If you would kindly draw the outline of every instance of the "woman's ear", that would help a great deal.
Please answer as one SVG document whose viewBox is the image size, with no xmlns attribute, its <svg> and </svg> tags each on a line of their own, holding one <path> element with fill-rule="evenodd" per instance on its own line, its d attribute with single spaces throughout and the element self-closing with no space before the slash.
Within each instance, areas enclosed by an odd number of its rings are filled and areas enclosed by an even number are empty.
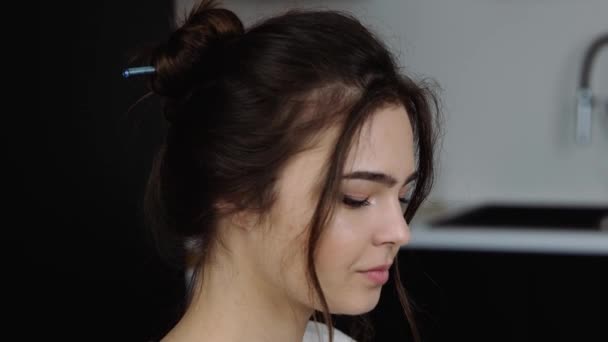
<svg viewBox="0 0 608 342">
<path fill-rule="evenodd" d="M 232 224 L 237 227 L 245 230 L 250 232 L 254 228 L 257 223 L 257 215 L 248 210 L 241 210 L 232 214 L 231 221 Z"/>
<path fill-rule="evenodd" d="M 217 209 L 220 216 L 226 216 L 229 220 L 232 225 L 242 229 L 249 231 L 257 224 L 257 215 L 251 211 L 246 209 L 240 209 L 235 205 L 225 200 L 218 200 L 214 206 Z"/>
</svg>

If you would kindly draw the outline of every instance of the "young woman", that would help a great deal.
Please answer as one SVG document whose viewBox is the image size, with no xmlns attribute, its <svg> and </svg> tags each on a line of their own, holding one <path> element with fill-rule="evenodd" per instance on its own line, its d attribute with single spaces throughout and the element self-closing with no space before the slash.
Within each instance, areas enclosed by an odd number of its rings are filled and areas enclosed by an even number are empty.
<svg viewBox="0 0 608 342">
<path fill-rule="evenodd" d="M 417 335 L 403 287 L 400 283 L 396 255 L 410 237 L 408 223 L 429 192 L 433 177 L 433 148 L 436 138 L 436 100 L 429 88 L 403 75 L 385 45 L 353 16 L 335 11 L 292 10 L 246 28 L 235 14 L 211 1 L 201 1 L 173 34 L 150 55 L 147 69 L 151 91 L 161 97 L 168 126 L 167 136 L 154 162 L 145 199 L 146 211 L 162 245 L 187 246 L 192 274 L 185 313 L 162 340 L 167 342 L 216 341 L 299 341 L 326 335 L 326 341 L 351 340 L 347 335 L 333 327 L 331 314 L 361 315 L 374 309 L 391 271 L 415 340 Z"/>
</svg>

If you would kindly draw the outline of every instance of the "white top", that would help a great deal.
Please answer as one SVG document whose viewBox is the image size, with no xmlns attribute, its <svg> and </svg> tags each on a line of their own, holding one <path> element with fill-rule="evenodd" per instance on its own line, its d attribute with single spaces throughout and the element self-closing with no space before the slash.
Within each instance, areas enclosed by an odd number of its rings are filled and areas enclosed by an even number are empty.
<svg viewBox="0 0 608 342">
<path fill-rule="evenodd" d="M 303 338 L 303 342 L 329 342 L 329 332 L 327 327 L 325 324 L 317 322 L 309 321 L 306 327 L 305 333 Z M 341 331 L 334 327 L 334 342 L 356 342 L 355 340 Z"/>
<path fill-rule="evenodd" d="M 325 324 L 317 322 L 309 321 L 306 327 L 305 332 L 303 339 L 303 342 L 329 342 L 329 335 L 327 327 Z M 341 331 L 334 327 L 334 342 L 358 342 Z M 148 342 L 156 342 L 158 341 L 151 340 Z"/>
</svg>

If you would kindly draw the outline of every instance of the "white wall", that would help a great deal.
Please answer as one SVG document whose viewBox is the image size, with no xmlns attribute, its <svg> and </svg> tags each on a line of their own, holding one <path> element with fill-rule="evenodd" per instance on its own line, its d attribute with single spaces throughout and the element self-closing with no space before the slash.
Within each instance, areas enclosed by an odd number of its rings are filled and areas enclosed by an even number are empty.
<svg viewBox="0 0 608 342">
<path fill-rule="evenodd" d="M 441 84 L 446 122 L 438 181 L 431 197 L 434 201 L 463 202 L 485 200 L 548 202 L 608 203 L 608 53 L 608 49 L 602 50 L 594 66 L 592 86 L 602 105 L 593 114 L 592 144 L 580 147 L 574 143 L 575 93 L 584 49 L 599 32 L 608 32 L 608 0 L 406 0 L 263 1 L 227 0 L 222 3 L 239 15 L 246 25 L 262 17 L 278 13 L 291 7 L 340 9 L 353 13 L 385 39 L 403 66 L 417 77 L 431 77 Z M 194 2 L 190 0 L 178 0 L 176 4 L 179 15 Z"/>
</svg>

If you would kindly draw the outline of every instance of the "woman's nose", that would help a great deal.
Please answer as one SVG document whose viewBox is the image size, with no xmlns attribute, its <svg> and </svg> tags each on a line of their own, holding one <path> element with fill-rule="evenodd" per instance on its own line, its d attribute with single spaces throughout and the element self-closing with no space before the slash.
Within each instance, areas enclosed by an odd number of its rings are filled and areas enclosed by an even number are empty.
<svg viewBox="0 0 608 342">
<path fill-rule="evenodd" d="M 403 213 L 399 202 L 396 207 L 391 208 L 387 211 L 381 224 L 383 226 L 377 232 L 375 239 L 376 244 L 384 244 L 388 243 L 398 245 L 400 246 L 408 243 L 410 239 L 410 230 Z"/>
</svg>

